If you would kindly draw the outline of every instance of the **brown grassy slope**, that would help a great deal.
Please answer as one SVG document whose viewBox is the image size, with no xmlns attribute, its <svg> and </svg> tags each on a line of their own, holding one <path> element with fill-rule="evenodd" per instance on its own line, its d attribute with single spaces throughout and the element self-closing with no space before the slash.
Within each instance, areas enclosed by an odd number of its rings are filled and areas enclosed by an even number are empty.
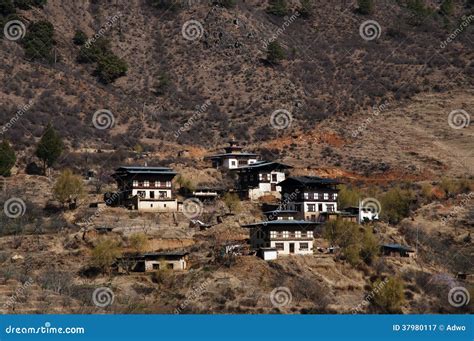
<svg viewBox="0 0 474 341">
<path fill-rule="evenodd" d="M 186 144 L 201 144 L 214 143 L 232 133 L 243 139 L 267 139 L 275 134 L 268 124 L 270 115 L 275 109 L 284 108 L 293 112 L 296 127 L 312 128 L 321 117 L 349 115 L 369 107 L 385 98 L 397 101 L 419 92 L 443 91 L 470 84 L 472 71 L 470 48 L 472 31 L 468 30 L 446 49 L 440 50 L 439 43 L 456 27 L 457 21 L 467 10 L 460 4 L 445 26 L 442 19 L 434 15 L 419 26 L 409 25 L 411 12 L 394 4 L 379 5 L 374 15 L 367 17 L 356 14 L 353 7 L 341 8 L 325 1 L 316 1 L 313 18 L 304 20 L 300 18 L 286 28 L 278 39 L 285 48 L 288 58 L 279 66 L 270 67 L 261 60 L 266 56 L 263 44 L 286 20 L 265 14 L 265 5 L 257 1 L 239 2 L 235 9 L 212 8 L 202 3 L 176 12 L 152 9 L 145 1 L 95 5 L 90 3 L 67 5 L 60 1 L 49 1 L 44 10 L 36 9 L 22 13 L 29 20 L 47 19 L 55 25 L 57 48 L 62 60 L 54 66 L 32 64 L 22 58 L 22 50 L 17 44 L 3 40 L 1 52 L 4 85 L 0 95 L 5 102 L 5 118 L 15 111 L 15 105 L 25 104 L 29 98 L 36 97 L 34 106 L 24 115 L 21 126 L 17 125 L 9 134 L 16 141 L 25 136 L 25 129 L 33 133 L 21 142 L 29 145 L 40 134 L 42 126 L 51 118 L 67 138 L 80 144 L 110 143 L 132 148 L 138 138 L 165 138 L 173 140 L 173 134 L 194 112 L 196 106 L 209 99 L 213 105 L 208 111 L 179 142 Z M 119 11 L 122 15 L 120 21 L 104 34 L 111 41 L 114 52 L 129 63 L 128 74 L 111 85 L 103 86 L 90 74 L 92 66 L 76 64 L 77 48 L 70 42 L 75 30 L 80 29 L 91 35 Z M 116 126 L 109 134 L 95 130 L 90 123 L 93 112 L 102 108 L 111 109 L 116 117 Z M 378 20 L 383 26 L 382 36 L 375 42 L 365 42 L 358 34 L 359 23 L 368 19 Z M 199 20 L 204 28 L 203 38 L 190 43 L 181 36 L 181 26 L 189 19 Z M 160 97 L 152 94 L 161 73 L 168 73 L 172 84 L 168 93 Z M 60 69 L 64 71 L 63 81 L 48 82 Z M 116 135 L 128 136 L 125 141 Z M 135 134 L 126 133 L 130 127 Z M 292 8 L 298 8 L 296 0 Z"/>
</svg>

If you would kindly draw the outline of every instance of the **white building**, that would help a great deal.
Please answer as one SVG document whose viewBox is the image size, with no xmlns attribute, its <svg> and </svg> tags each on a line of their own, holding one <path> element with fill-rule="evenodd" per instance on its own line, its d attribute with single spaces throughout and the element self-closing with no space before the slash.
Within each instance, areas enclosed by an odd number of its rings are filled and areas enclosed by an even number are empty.
<svg viewBox="0 0 474 341">
<path fill-rule="evenodd" d="M 142 211 L 159 212 L 176 212 L 178 208 L 177 200 L 173 197 L 172 180 L 177 173 L 171 169 L 166 167 L 137 167 L 125 166 L 117 169 L 112 176 L 117 182 L 120 195 L 120 204 L 128 207 Z"/>
<path fill-rule="evenodd" d="M 320 233 L 321 228 L 321 224 L 318 222 L 299 220 L 273 220 L 244 225 L 242 227 L 250 229 L 250 242 L 252 248 L 258 250 L 261 248 L 273 248 L 277 250 L 278 256 L 295 254 L 298 255 L 313 254 L 313 242 L 315 232 Z"/>
<path fill-rule="evenodd" d="M 282 198 L 282 205 L 288 210 L 294 210 L 298 212 L 294 218 L 305 220 L 319 221 L 319 215 L 323 212 L 337 212 L 337 203 L 338 191 L 337 186 L 340 182 L 334 179 L 330 179 L 311 176 L 298 176 L 294 177 L 289 177 L 277 185 L 281 186 Z"/>
<path fill-rule="evenodd" d="M 264 196 L 271 195 L 278 199 L 281 199 L 281 187 L 277 184 L 285 180 L 287 174 L 284 172 L 293 167 L 281 163 L 275 162 L 259 161 L 247 166 L 241 167 L 236 170 L 238 175 L 238 188 L 241 196 L 255 201 Z"/>
</svg>

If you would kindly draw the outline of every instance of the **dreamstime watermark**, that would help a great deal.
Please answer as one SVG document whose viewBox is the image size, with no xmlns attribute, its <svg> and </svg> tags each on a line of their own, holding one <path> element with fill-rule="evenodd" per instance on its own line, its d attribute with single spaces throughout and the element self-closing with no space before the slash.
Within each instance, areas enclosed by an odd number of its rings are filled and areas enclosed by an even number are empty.
<svg viewBox="0 0 474 341">
<path fill-rule="evenodd" d="M 361 204 L 361 208 L 371 212 L 375 215 L 380 213 L 382 211 L 382 207 L 380 202 L 375 198 L 370 197 L 362 200 Z"/>
<path fill-rule="evenodd" d="M 106 23 L 94 36 L 90 38 L 86 41 L 85 46 L 88 49 L 100 38 L 104 36 L 114 25 L 119 19 L 123 14 L 119 11 L 118 13 L 111 17 Z"/>
<path fill-rule="evenodd" d="M 470 14 L 468 17 L 464 16 L 462 18 L 463 21 L 460 24 L 442 43 L 441 41 L 440 48 L 442 49 L 446 48 L 448 44 L 449 44 L 455 40 L 471 23 L 474 19 L 474 15 Z"/>
<path fill-rule="evenodd" d="M 113 292 L 110 288 L 106 287 L 100 287 L 95 289 L 92 295 L 92 300 L 95 306 L 103 308 L 113 304 L 115 297 L 114 293 Z"/>
<path fill-rule="evenodd" d="M 26 211 L 26 204 L 21 198 L 13 197 L 9 199 L 4 203 L 4 212 L 6 216 L 13 219 L 18 218 L 24 215 Z"/>
<path fill-rule="evenodd" d="M 195 219 L 199 217 L 202 213 L 204 208 L 204 204 L 197 198 L 189 198 L 183 201 L 183 213 L 187 218 L 191 219 Z"/>
<path fill-rule="evenodd" d="M 81 327 L 52 327 L 50 322 L 45 322 L 44 326 L 36 327 L 17 327 L 10 325 L 5 328 L 5 334 L 24 334 L 26 335 L 31 334 L 85 334 L 85 328 Z"/>
<path fill-rule="evenodd" d="M 352 310 L 352 314 L 357 314 L 362 312 L 364 307 L 368 306 L 375 296 L 377 294 L 383 289 L 390 279 L 386 278 L 385 280 L 380 282 L 365 296 L 363 301 L 354 308 Z"/>
<path fill-rule="evenodd" d="M 28 103 L 19 108 L 15 114 L 2 128 L 0 132 L 2 135 L 7 132 L 10 128 L 12 128 L 19 119 L 30 109 L 33 104 L 33 99 L 31 99 Z"/>
<path fill-rule="evenodd" d="M 274 111 L 271 115 L 270 119 L 270 123 L 272 127 L 279 130 L 287 128 L 291 126 L 293 119 L 292 114 L 287 110 L 283 109 L 279 109 Z"/>
<path fill-rule="evenodd" d="M 98 109 L 93 115 L 92 122 L 95 128 L 99 129 L 100 130 L 104 130 L 113 127 L 115 122 L 115 118 L 113 114 L 110 110 L 104 109 Z"/>
<path fill-rule="evenodd" d="M 370 41 L 378 39 L 381 35 L 382 29 L 380 25 L 377 21 L 373 20 L 367 20 L 362 23 L 359 28 L 359 33 L 362 38 L 366 41 Z"/>
<path fill-rule="evenodd" d="M 175 309 L 174 313 L 176 314 L 180 314 L 191 302 L 195 300 L 202 295 L 202 293 L 206 290 L 207 286 L 211 283 L 211 279 L 208 279 L 198 286 L 192 289 L 190 293 L 186 295 L 186 299 Z"/>
<path fill-rule="evenodd" d="M 281 36 L 291 24 L 295 22 L 301 14 L 297 11 L 289 17 L 285 17 L 284 20 L 285 20 L 283 24 L 279 27 L 269 39 L 264 39 L 263 42 L 263 49 L 267 49 L 269 44 L 277 40 L 279 36 Z"/>
<path fill-rule="evenodd" d="M 296 199 L 298 194 L 300 193 L 299 189 L 295 189 L 291 194 L 285 196 L 284 200 L 281 201 L 277 209 L 272 212 L 267 218 L 267 220 L 263 223 L 266 224 L 268 220 L 269 221 L 273 220 L 277 217 L 280 212 L 287 209 L 288 205 Z"/>
<path fill-rule="evenodd" d="M 211 100 L 208 100 L 204 102 L 204 104 L 196 106 L 196 111 L 191 118 L 188 119 L 186 123 L 177 130 L 174 134 L 174 135 L 177 139 L 184 132 L 188 130 L 194 125 L 197 120 L 201 118 L 201 117 L 208 109 L 211 104 Z"/>
<path fill-rule="evenodd" d="M 19 20 L 12 20 L 7 22 L 4 26 L 4 35 L 7 40 L 14 41 L 24 38 L 24 37 L 26 33 L 26 28 L 24 24 Z"/>
<path fill-rule="evenodd" d="M 470 192 L 468 195 L 464 194 L 465 198 L 461 200 L 461 202 L 456 207 L 452 208 L 449 214 L 441 219 L 442 224 L 445 225 L 457 215 L 459 214 L 461 210 L 466 207 L 469 202 L 474 196 L 474 192 Z"/>
<path fill-rule="evenodd" d="M 25 295 L 27 289 L 34 283 L 32 278 L 30 277 L 21 286 L 15 290 L 15 292 L 7 301 L 4 305 L 4 309 L 6 309 L 14 307 L 20 297 Z"/>
<path fill-rule="evenodd" d="M 202 24 L 199 21 L 195 20 L 188 20 L 183 24 L 181 32 L 183 37 L 187 40 L 191 41 L 198 40 L 202 37 L 204 33 L 204 29 Z"/>
<path fill-rule="evenodd" d="M 452 287 L 449 292 L 448 295 L 448 300 L 451 306 L 458 308 L 469 304 L 470 300 L 470 294 L 468 290 L 464 287 L 458 287 L 460 286 L 456 287 Z"/>
<path fill-rule="evenodd" d="M 274 289 L 273 289 L 271 293 L 270 294 L 270 300 L 273 306 L 278 308 L 291 304 L 292 300 L 292 294 L 289 288 L 285 287 L 278 287 Z"/>
<path fill-rule="evenodd" d="M 377 118 L 380 114 L 386 110 L 390 103 L 386 100 L 385 102 L 379 105 L 375 105 L 373 106 L 369 116 L 356 128 L 358 129 L 353 130 L 352 135 L 353 138 L 357 137 L 362 131 L 366 130 L 369 125 L 374 121 L 374 118 Z"/>
<path fill-rule="evenodd" d="M 453 129 L 462 129 L 468 127 L 470 124 L 470 115 L 464 110 L 460 109 L 456 109 L 456 110 L 451 111 L 448 116 L 448 122 L 449 126 Z"/>
</svg>

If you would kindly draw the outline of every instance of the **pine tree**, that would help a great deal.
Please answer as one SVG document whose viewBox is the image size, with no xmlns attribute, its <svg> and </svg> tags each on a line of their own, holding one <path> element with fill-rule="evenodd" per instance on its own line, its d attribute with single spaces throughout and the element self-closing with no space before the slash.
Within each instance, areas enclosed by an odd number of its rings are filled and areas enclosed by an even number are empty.
<svg viewBox="0 0 474 341">
<path fill-rule="evenodd" d="M 5 139 L 0 145 L 0 175 L 3 176 L 10 176 L 11 174 L 11 168 L 15 165 L 16 159 L 15 153 L 13 149 L 10 145 Z"/>
<path fill-rule="evenodd" d="M 358 0 L 358 9 L 359 13 L 366 15 L 373 13 L 374 7 L 374 5 L 373 0 Z"/>
<path fill-rule="evenodd" d="M 47 167 L 51 167 L 61 154 L 63 150 L 63 144 L 61 139 L 50 123 L 49 123 L 45 130 L 41 139 L 37 147 L 36 156 L 43 161 L 43 172 L 46 173 Z"/>
<path fill-rule="evenodd" d="M 302 0 L 301 2 L 301 6 L 299 10 L 300 13 L 303 18 L 308 18 L 312 16 L 313 12 L 313 10 L 311 0 Z"/>
<path fill-rule="evenodd" d="M 449 16 L 453 14 L 454 8 L 454 4 L 452 0 L 444 0 L 440 7 L 440 12 L 442 15 Z"/>
</svg>

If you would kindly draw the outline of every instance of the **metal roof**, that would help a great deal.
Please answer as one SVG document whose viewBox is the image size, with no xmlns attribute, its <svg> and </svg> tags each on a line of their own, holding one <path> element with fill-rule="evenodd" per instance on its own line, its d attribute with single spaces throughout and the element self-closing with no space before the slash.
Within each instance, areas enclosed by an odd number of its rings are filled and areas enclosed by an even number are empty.
<svg viewBox="0 0 474 341">
<path fill-rule="evenodd" d="M 233 156 L 237 157 L 242 156 L 257 156 L 257 154 L 253 153 L 244 152 L 240 153 L 226 153 L 211 155 L 205 156 L 205 159 L 220 158 L 225 157 L 229 157 Z"/>
<path fill-rule="evenodd" d="M 283 168 L 287 169 L 289 168 L 293 168 L 293 167 L 282 163 L 269 161 L 265 161 L 261 160 L 263 161 L 258 161 L 254 163 L 245 166 L 239 167 L 238 166 L 237 170 L 248 170 L 262 168 L 270 167 L 279 168 Z"/>
<path fill-rule="evenodd" d="M 249 224 L 243 225 L 240 227 L 248 228 L 262 226 L 278 226 L 297 225 L 304 225 L 308 226 L 313 225 L 319 225 L 323 224 L 321 222 L 317 222 L 304 220 L 272 220 L 270 221 L 265 221 Z"/>
<path fill-rule="evenodd" d="M 178 173 L 176 172 L 170 168 L 166 167 L 154 167 L 132 166 L 122 166 L 118 168 L 117 168 L 115 172 L 116 174 L 120 173 L 137 174 L 160 174 L 175 175 Z"/>
<path fill-rule="evenodd" d="M 329 178 L 324 178 L 313 176 L 293 176 L 287 178 L 283 181 L 277 184 L 280 185 L 287 183 L 296 182 L 301 184 L 303 186 L 319 185 L 324 184 L 337 184 L 342 183 L 338 180 Z"/>
<path fill-rule="evenodd" d="M 410 247 L 399 244 L 383 244 L 382 247 L 393 249 L 401 250 L 409 252 L 413 252 L 415 251 L 411 248 Z"/>
</svg>

